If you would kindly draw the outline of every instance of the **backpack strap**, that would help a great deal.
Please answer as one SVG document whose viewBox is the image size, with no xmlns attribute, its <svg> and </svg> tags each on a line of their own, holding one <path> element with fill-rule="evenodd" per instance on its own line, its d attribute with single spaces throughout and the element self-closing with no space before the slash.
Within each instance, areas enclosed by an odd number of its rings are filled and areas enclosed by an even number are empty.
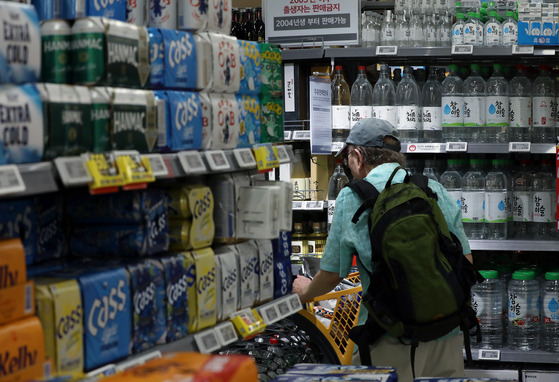
<svg viewBox="0 0 559 382">
<path fill-rule="evenodd" d="M 377 199 L 380 194 L 376 187 L 367 181 L 354 179 L 345 185 L 352 189 L 363 201 L 362 205 L 358 209 L 354 215 L 352 219 L 352 223 L 357 223 L 358 219 L 366 209 L 373 207 Z"/>
<path fill-rule="evenodd" d="M 432 189 L 428 186 L 428 182 L 429 178 L 427 176 L 420 174 L 413 174 L 410 178 L 411 182 L 413 183 L 424 191 L 429 197 L 434 199 L 438 201 L 438 197 L 436 193 L 432 191 Z"/>
</svg>

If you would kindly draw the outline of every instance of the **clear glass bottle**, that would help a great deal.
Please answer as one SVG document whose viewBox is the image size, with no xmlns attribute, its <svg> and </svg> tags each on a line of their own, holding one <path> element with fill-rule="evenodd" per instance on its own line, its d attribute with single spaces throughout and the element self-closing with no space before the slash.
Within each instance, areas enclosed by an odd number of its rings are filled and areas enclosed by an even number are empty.
<svg viewBox="0 0 559 382">
<path fill-rule="evenodd" d="M 386 46 L 395 45 L 395 24 L 393 18 L 392 11 L 386 9 L 383 22 L 381 28 L 381 45 Z"/>
<path fill-rule="evenodd" d="M 351 88 L 350 101 L 350 122 L 351 128 L 360 120 L 364 118 L 371 118 L 373 109 L 373 88 L 368 79 L 367 78 L 365 66 L 358 66 L 358 74 Z"/>
<path fill-rule="evenodd" d="M 419 133 L 421 126 L 420 97 L 419 88 L 413 77 L 413 69 L 409 66 L 405 66 L 402 80 L 398 85 L 396 92 L 397 124 L 397 129 L 399 133 L 401 142 L 418 143 Z"/>
<path fill-rule="evenodd" d="M 462 80 L 458 75 L 458 67 L 452 63 L 449 67 L 450 73 L 442 82 L 442 95 L 441 99 L 442 121 L 441 119 L 442 128 L 443 142 L 459 142 L 465 140 L 464 131 L 464 116 L 463 112 L 464 104 L 464 84 Z"/>
<path fill-rule="evenodd" d="M 508 143 L 509 139 L 509 86 L 508 82 L 504 77 L 502 73 L 502 66 L 499 64 L 493 64 L 493 73 L 486 84 L 486 106 L 485 110 L 486 130 L 486 141 L 489 143 Z"/>
<path fill-rule="evenodd" d="M 484 205 L 485 213 L 485 229 L 484 238 L 491 240 L 499 240 L 507 238 L 507 224 L 508 216 L 507 209 L 508 187 L 510 182 L 507 178 L 506 174 L 497 167 L 499 163 L 495 158 L 492 162 L 492 168 L 485 178 L 485 201 Z"/>
<path fill-rule="evenodd" d="M 350 89 L 348 84 L 345 79 L 342 66 L 338 65 L 335 68 L 335 72 L 331 87 L 332 111 L 331 109 L 332 129 L 332 142 L 341 146 L 345 141 L 349 134 L 350 126 Z"/>
<path fill-rule="evenodd" d="M 480 69 L 479 64 L 470 64 L 470 74 L 464 82 L 464 127 L 465 135 L 469 137 L 469 142 L 482 143 L 486 142 L 485 127 L 485 119 L 486 83 L 479 73 Z"/>
<path fill-rule="evenodd" d="M 437 46 L 451 46 L 452 28 L 452 20 L 450 15 L 445 11 L 440 11 L 437 24 Z"/>
<path fill-rule="evenodd" d="M 509 136 L 511 142 L 531 142 L 532 116 L 532 84 L 526 75 L 527 69 L 524 65 L 516 65 L 516 73 L 509 83 Z"/>
<path fill-rule="evenodd" d="M 425 36 L 423 24 L 423 15 L 420 9 L 413 9 L 410 21 L 410 31 L 412 31 L 411 36 L 410 45 L 416 47 L 420 46 L 424 46 L 425 42 Z"/>
<path fill-rule="evenodd" d="M 397 125 L 395 100 L 396 92 L 395 87 L 390 77 L 390 67 L 382 63 L 379 78 L 373 88 L 373 117 L 385 120 L 391 123 L 395 128 Z"/>
<path fill-rule="evenodd" d="M 534 80 L 532 84 L 532 101 L 533 127 L 532 140 L 536 143 L 555 143 L 556 139 L 556 99 L 554 79 L 551 77 L 550 68 L 545 65 L 540 65 L 540 70 L 538 75 Z"/>
<path fill-rule="evenodd" d="M 431 10 L 426 10 L 424 14 L 424 45 L 430 47 L 437 46 L 437 29 L 435 20 L 435 16 Z"/>
<path fill-rule="evenodd" d="M 329 178 L 328 195 L 328 202 L 327 231 L 329 232 L 332 222 L 335 209 L 335 202 L 338 195 L 341 190 L 349 181 L 349 180 L 344 171 L 341 160 L 337 160 L 335 169 L 333 175 Z"/>
<path fill-rule="evenodd" d="M 441 107 L 442 93 L 442 87 L 437 78 L 435 67 L 430 67 L 428 79 L 423 86 L 421 96 L 422 129 L 423 134 L 422 139 L 423 142 L 442 142 L 442 111 Z"/>
<path fill-rule="evenodd" d="M 484 208 L 485 194 L 485 176 L 483 170 L 483 160 L 479 159 L 470 159 L 470 169 L 466 173 L 462 179 L 462 198 L 461 202 L 462 212 L 462 220 L 466 236 L 472 240 L 479 240 L 484 238 L 485 214 Z"/>
</svg>

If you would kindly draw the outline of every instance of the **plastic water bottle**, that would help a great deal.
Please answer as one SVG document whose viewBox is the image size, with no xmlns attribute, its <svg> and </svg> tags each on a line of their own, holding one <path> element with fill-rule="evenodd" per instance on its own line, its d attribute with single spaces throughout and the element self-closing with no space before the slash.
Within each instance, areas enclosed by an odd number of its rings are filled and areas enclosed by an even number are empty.
<svg viewBox="0 0 559 382">
<path fill-rule="evenodd" d="M 486 83 L 479 73 L 480 69 L 479 64 L 471 64 L 470 69 L 470 74 L 464 82 L 464 131 L 470 142 L 481 143 L 486 142 L 485 126 L 486 120 L 485 110 L 486 108 Z"/>
<path fill-rule="evenodd" d="M 423 135 L 422 142 L 442 142 L 442 111 L 441 107 L 442 93 L 442 86 L 437 79 L 436 70 L 434 67 L 429 67 L 429 76 L 422 88 L 421 99 L 421 107 Z"/>
<path fill-rule="evenodd" d="M 392 124 L 395 128 L 397 125 L 395 99 L 396 95 L 395 87 L 390 77 L 390 69 L 386 64 L 382 64 L 379 78 L 373 88 L 373 117 L 376 118 L 385 120 Z"/>
<path fill-rule="evenodd" d="M 436 25 L 435 16 L 432 11 L 428 10 L 424 14 L 424 39 L 425 37 L 424 44 L 425 46 L 432 47 L 437 45 L 437 29 Z"/>
<path fill-rule="evenodd" d="M 479 322 L 482 336 L 482 341 L 479 345 L 480 348 L 486 348 L 493 349 L 502 347 L 503 341 L 503 327 L 502 314 L 503 292 L 501 281 L 496 270 L 480 270 L 480 274 L 486 279 L 482 283 L 478 283 L 473 286 L 471 290 L 472 294 L 472 307 L 475 311 Z"/>
<path fill-rule="evenodd" d="M 466 236 L 470 239 L 479 240 L 484 238 L 485 214 L 484 208 L 485 194 L 485 176 L 483 172 L 483 160 L 479 159 L 470 159 L 470 169 L 466 173 L 462 179 L 462 197 L 461 201 L 462 213 L 462 220 Z"/>
<path fill-rule="evenodd" d="M 438 182 L 439 180 L 436 171 L 436 164 L 434 160 L 425 160 L 422 174 L 430 179 L 431 179 Z"/>
<path fill-rule="evenodd" d="M 445 11 L 440 11 L 439 15 L 439 19 L 437 25 L 437 46 L 451 46 L 452 26 L 452 19 L 449 13 Z"/>
<path fill-rule="evenodd" d="M 532 84 L 526 75 L 527 68 L 521 64 L 516 66 L 517 71 L 515 75 L 511 80 L 509 84 L 509 123 L 510 129 L 509 134 L 511 142 L 531 142 L 532 110 Z"/>
<path fill-rule="evenodd" d="M 410 46 L 423 46 L 425 43 L 425 34 L 424 29 L 423 20 L 421 9 L 412 9 L 412 15 L 410 21 L 410 31 L 412 31 L 410 38 Z"/>
<path fill-rule="evenodd" d="M 508 181 L 505 174 L 496 167 L 498 162 L 494 159 L 492 162 L 493 166 L 492 170 L 485 176 L 485 230 L 484 239 L 507 239 L 507 210 L 506 201 L 508 190 Z"/>
<path fill-rule="evenodd" d="M 441 119 L 443 142 L 459 142 L 465 139 L 463 132 L 464 126 L 464 117 L 463 113 L 464 101 L 463 95 L 464 89 L 464 85 L 462 79 L 457 75 L 458 67 L 452 64 L 449 66 L 450 74 L 442 82 L 442 95 L 441 99 L 442 121 Z"/>
<path fill-rule="evenodd" d="M 395 41 L 395 24 L 393 19 L 391 10 L 385 10 L 385 17 L 382 24 L 381 29 L 381 45 L 394 45 Z"/>
<path fill-rule="evenodd" d="M 380 38 L 380 23 L 375 15 L 379 15 L 371 11 L 364 11 L 364 21 L 362 27 L 362 46 L 366 48 L 372 48 L 378 45 Z"/>
<path fill-rule="evenodd" d="M 484 24 L 481 20 L 481 16 L 479 12 L 475 12 L 477 13 L 474 13 L 475 25 L 475 35 L 476 41 L 474 45 L 481 46 L 484 44 Z"/>
<path fill-rule="evenodd" d="M 373 102 L 373 88 L 366 76 L 366 66 L 358 66 L 358 74 L 351 88 L 350 99 L 350 107 L 351 129 L 359 121 L 364 118 L 372 118 Z"/>
<path fill-rule="evenodd" d="M 406 20 L 406 16 L 404 10 L 396 11 L 396 15 L 395 38 L 395 44 L 398 46 L 409 46 L 410 44 L 411 33 L 410 26 L 409 22 Z"/>
<path fill-rule="evenodd" d="M 469 45 L 477 45 L 477 39 L 476 34 L 477 22 L 475 18 L 475 12 L 467 12 L 467 19 L 464 25 L 464 39 L 463 43 Z"/>
<path fill-rule="evenodd" d="M 456 16 L 456 20 L 452 28 L 452 39 L 451 41 L 453 46 L 456 45 L 460 45 L 464 44 L 464 40 L 465 34 L 464 36 L 465 24 L 465 15 L 462 13 L 458 13 Z"/>
<path fill-rule="evenodd" d="M 485 24 L 484 29 L 484 46 L 498 46 L 502 45 L 502 25 L 497 18 L 498 16 L 497 11 L 489 11 L 489 18 Z"/>
<path fill-rule="evenodd" d="M 517 22 L 514 17 L 514 11 L 506 11 L 506 20 L 503 22 L 502 27 L 503 34 L 502 35 L 502 41 L 503 45 L 507 46 L 516 45 L 518 42 L 518 29 Z"/>
<path fill-rule="evenodd" d="M 535 274 L 533 270 L 524 270 L 515 271 L 509 284 L 508 289 L 508 318 L 507 331 L 509 347 L 514 350 L 529 351 L 537 349 L 539 340 L 539 316 L 540 310 L 538 303 L 540 296 L 540 291 L 538 282 L 535 278 Z"/>
<path fill-rule="evenodd" d="M 417 143 L 421 126 L 421 121 L 420 98 L 419 88 L 413 77 L 413 69 L 409 66 L 404 67 L 404 75 L 396 90 L 397 126 L 401 142 L 408 142 Z"/>
<path fill-rule="evenodd" d="M 458 206 L 461 209 L 462 189 L 462 177 L 458 171 L 459 165 L 459 160 L 455 159 L 447 159 L 447 167 L 445 171 L 441 174 L 439 181 L 449 194 Z"/>
<path fill-rule="evenodd" d="M 328 193 L 328 205 L 327 228 L 329 232 L 331 226 L 335 208 L 335 202 L 338 195 L 341 190 L 349 181 L 349 180 L 344 171 L 341 160 L 337 160 L 335 169 L 332 175 L 329 180 Z"/>
<path fill-rule="evenodd" d="M 332 107 L 331 111 L 332 125 L 332 142 L 334 143 L 343 144 L 348 136 L 350 128 L 350 91 L 349 86 L 344 77 L 342 66 L 335 66 L 335 72 L 331 87 L 331 101 Z"/>
<path fill-rule="evenodd" d="M 514 236 L 517 238 L 522 239 L 531 238 L 533 233 L 532 230 L 532 197 L 532 179 L 531 172 L 528 167 L 528 160 L 520 160 L 520 167 L 513 177 L 513 214 Z"/>
<path fill-rule="evenodd" d="M 549 68 L 545 65 L 541 65 L 539 74 L 533 82 L 532 87 L 533 123 L 533 132 L 532 141 L 538 143 L 555 143 L 556 139 L 556 111 L 555 86 L 554 81 L 550 74 Z"/>
<path fill-rule="evenodd" d="M 486 141 L 489 143 L 508 143 L 509 121 L 509 87 L 508 82 L 504 77 L 502 73 L 502 67 L 499 63 L 492 66 L 494 70 L 492 75 L 486 83 L 486 106 L 485 110 L 486 118 Z"/>
<path fill-rule="evenodd" d="M 540 348 L 545 351 L 555 352 L 559 352 L 559 272 L 546 272 L 545 279 L 542 290 L 542 316 Z"/>
<path fill-rule="evenodd" d="M 542 160 L 540 168 L 533 179 L 533 194 L 532 213 L 534 230 L 534 238 L 541 240 L 549 240 L 557 234 L 556 229 L 556 179 L 554 173 L 554 169 L 551 161 L 546 160 Z"/>
</svg>

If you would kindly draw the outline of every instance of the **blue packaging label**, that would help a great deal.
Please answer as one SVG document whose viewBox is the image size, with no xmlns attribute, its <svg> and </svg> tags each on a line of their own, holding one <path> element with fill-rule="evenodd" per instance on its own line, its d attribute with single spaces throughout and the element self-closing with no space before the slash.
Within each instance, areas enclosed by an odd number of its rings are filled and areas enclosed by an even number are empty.
<svg viewBox="0 0 559 382">
<path fill-rule="evenodd" d="M 158 109 L 158 117 L 157 115 L 158 123 L 158 131 L 157 146 L 159 152 L 168 152 L 172 150 L 171 146 L 170 127 L 171 124 L 170 119 L 169 100 L 168 99 L 167 92 L 162 90 L 155 90 L 153 92 Z"/>
<path fill-rule="evenodd" d="M 39 162 L 43 159 L 45 137 L 44 139 L 43 108 L 40 96 L 34 85 L 24 85 L 20 86 L 10 85 L 1 85 L 0 90 L 0 143 L 3 153 L 3 162 L 9 164 L 15 164 Z"/>
<path fill-rule="evenodd" d="M 60 11 L 59 4 L 57 4 L 58 0 L 57 1 L 49 0 L 31 0 L 31 3 L 34 7 L 37 13 L 38 19 L 40 21 L 53 19 L 62 17 L 62 15 Z"/>
<path fill-rule="evenodd" d="M 167 143 L 173 151 L 196 149 L 200 149 L 202 144 L 202 113 L 200 99 L 196 92 L 189 92 L 167 91 L 169 117 L 169 121 L 167 139 Z"/>
<path fill-rule="evenodd" d="M 0 20 L 2 27 L 0 30 L 0 82 L 5 83 L 30 83 L 37 82 L 40 76 L 41 58 L 41 38 L 39 22 L 35 8 L 31 5 L 2 1 L 0 4 Z"/>
<path fill-rule="evenodd" d="M 238 111 L 239 138 L 237 147 L 242 148 L 252 148 L 253 145 L 261 143 L 261 136 L 260 132 L 261 128 L 260 109 L 260 103 L 257 97 L 237 94 L 237 101 L 239 112 Z"/>
<path fill-rule="evenodd" d="M 86 16 L 95 16 L 104 17 L 125 22 L 127 21 L 126 12 L 126 6 L 127 0 L 86 0 Z"/>
<path fill-rule="evenodd" d="M 147 28 L 149 38 L 150 60 L 150 74 L 151 88 L 155 89 L 163 87 L 164 83 L 165 55 L 165 51 L 161 32 L 159 28 Z"/>
<path fill-rule="evenodd" d="M 272 243 L 274 252 L 274 261 L 290 260 L 292 252 L 291 243 L 291 231 L 287 231 L 281 230 L 278 238 L 272 239 Z"/>
<path fill-rule="evenodd" d="M 291 259 L 274 261 L 274 299 L 287 295 L 292 293 L 292 278 Z"/>
<path fill-rule="evenodd" d="M 163 266 L 158 261 L 149 259 L 126 267 L 129 274 L 131 293 L 131 299 L 133 307 L 132 314 L 132 334 L 131 349 L 134 354 L 150 348 L 157 344 L 164 343 L 166 331 L 165 292 L 165 284 Z"/>
<path fill-rule="evenodd" d="M 160 259 L 164 267 L 167 299 L 167 308 L 166 313 L 167 331 L 166 336 L 167 342 L 173 341 L 186 336 L 188 332 L 188 318 L 189 318 L 187 294 L 187 267 L 184 256 L 181 253 L 167 257 L 164 257 Z"/>
<path fill-rule="evenodd" d="M 24 247 L 26 264 L 29 265 L 34 263 L 37 253 L 37 220 L 34 207 L 33 199 L 17 199 L 15 200 L 10 200 L 0 203 L 0 238 L 20 238 Z"/>
<path fill-rule="evenodd" d="M 129 286 L 124 268 L 119 267 L 113 269 L 93 272 L 80 275 L 78 279 L 80 285 L 84 310 L 84 348 L 85 358 L 84 366 L 85 370 L 90 370 L 129 355 L 129 349 L 131 329 L 130 300 L 130 291 Z"/>
<path fill-rule="evenodd" d="M 58 258 L 62 256 L 66 240 L 62 222 L 64 217 L 63 208 L 63 199 L 61 195 L 42 195 L 34 199 L 38 234 L 37 252 L 36 257 L 36 262 L 41 262 Z"/>
<path fill-rule="evenodd" d="M 164 84 L 165 88 L 185 89 L 196 89 L 197 80 L 196 75 L 197 71 L 195 42 L 193 36 L 190 32 L 164 29 L 161 29 L 166 59 L 164 67 Z"/>
<path fill-rule="evenodd" d="M 261 78 L 260 55 L 259 46 L 257 42 L 242 40 L 238 40 L 240 47 L 240 64 L 241 70 L 239 94 L 255 95 L 257 97 L 260 92 L 261 88 Z"/>
<path fill-rule="evenodd" d="M 64 19 L 72 20 L 80 18 L 86 17 L 86 0 L 60 0 L 60 17 Z M 42 0 L 45 1 L 51 1 L 49 0 Z"/>
</svg>

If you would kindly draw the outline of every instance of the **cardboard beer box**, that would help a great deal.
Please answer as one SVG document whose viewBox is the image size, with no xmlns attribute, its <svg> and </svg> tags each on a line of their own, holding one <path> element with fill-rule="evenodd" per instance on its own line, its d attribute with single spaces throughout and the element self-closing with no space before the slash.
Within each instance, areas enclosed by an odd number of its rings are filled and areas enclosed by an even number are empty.
<svg viewBox="0 0 559 382">
<path fill-rule="evenodd" d="M 35 314 L 35 305 L 34 284 L 32 280 L 9 287 L 0 289 L 0 325 L 15 321 Z"/>
<path fill-rule="evenodd" d="M 214 253 L 210 247 L 205 249 L 184 253 L 187 266 L 187 287 L 188 299 L 189 321 L 189 332 L 195 332 L 208 327 L 215 325 L 217 313 L 216 306 L 216 277 Z"/>
<path fill-rule="evenodd" d="M 166 337 L 166 341 L 169 342 L 185 337 L 188 332 L 189 316 L 187 293 L 187 265 L 185 262 L 185 256 L 181 253 L 175 254 L 159 258 L 164 268 L 167 300 L 166 317 L 167 326 Z"/>
<path fill-rule="evenodd" d="M 17 238 L 0 240 L 0 290 L 6 288 L 12 287 L 18 284 L 24 283 L 27 279 L 26 272 L 25 254 L 21 239 Z"/>
</svg>

